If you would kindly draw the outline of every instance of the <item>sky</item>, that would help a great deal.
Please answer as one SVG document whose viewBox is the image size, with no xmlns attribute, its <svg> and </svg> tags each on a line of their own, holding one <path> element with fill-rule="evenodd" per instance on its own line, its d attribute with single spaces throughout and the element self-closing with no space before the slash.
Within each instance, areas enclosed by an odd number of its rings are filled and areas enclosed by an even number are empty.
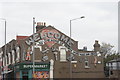
<svg viewBox="0 0 120 80">
<path fill-rule="evenodd" d="M 117 52 L 118 48 L 118 0 L 100 0 L 102 1 L 95 0 L 91 1 L 87 0 L 80 0 L 82 1 L 74 0 L 62 0 L 58 1 L 52 0 L 43 0 L 37 1 L 39 0 L 30 0 L 32 1 L 24 0 L 19 1 L 17 0 L 1 0 L 0 3 L 0 18 L 3 18 L 6 19 L 7 23 L 7 42 L 11 41 L 12 39 L 16 39 L 16 35 L 29 36 L 33 33 L 32 31 L 33 21 L 33 17 L 35 17 L 36 22 L 46 22 L 47 25 L 51 25 L 55 27 L 57 29 L 69 36 L 70 34 L 70 20 L 76 18 L 78 18 L 82 16 L 86 16 L 85 17 L 84 19 L 80 19 L 73 21 L 72 22 L 72 38 L 80 43 L 77 44 L 79 45 L 77 46 L 81 49 L 85 46 L 87 46 L 88 50 L 92 50 L 93 49 L 93 45 L 96 39 L 97 40 L 98 40 L 101 45 L 102 42 L 109 43 L 115 46 L 114 48 Z M 4 20 L 2 20 L 0 19 L 0 47 L 4 45 Z"/>
</svg>

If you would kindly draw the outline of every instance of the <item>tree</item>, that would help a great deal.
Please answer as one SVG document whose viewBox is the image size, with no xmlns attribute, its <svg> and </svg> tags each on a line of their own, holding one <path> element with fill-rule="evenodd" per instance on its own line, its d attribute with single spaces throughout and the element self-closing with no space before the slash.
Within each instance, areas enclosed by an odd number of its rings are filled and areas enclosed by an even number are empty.
<svg viewBox="0 0 120 80">
<path fill-rule="evenodd" d="M 108 55 L 110 55 L 117 52 L 114 50 L 113 49 L 114 46 L 109 43 L 102 42 L 102 44 L 100 48 L 101 52 L 103 52 L 103 53 L 105 57 Z"/>
<path fill-rule="evenodd" d="M 110 55 L 105 56 L 107 57 L 105 58 L 104 59 L 104 63 L 108 63 L 106 62 L 113 60 L 120 58 L 120 54 L 119 53 L 115 54 L 117 53 L 114 53 Z"/>
</svg>

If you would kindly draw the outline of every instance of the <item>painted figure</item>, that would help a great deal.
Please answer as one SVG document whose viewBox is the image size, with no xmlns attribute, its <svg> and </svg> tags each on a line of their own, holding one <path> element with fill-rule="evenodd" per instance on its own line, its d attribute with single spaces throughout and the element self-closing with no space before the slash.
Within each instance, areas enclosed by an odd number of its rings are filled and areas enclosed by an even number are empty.
<svg viewBox="0 0 120 80">
<path fill-rule="evenodd" d="M 27 51 L 26 58 L 26 60 L 31 60 L 31 48 L 29 47 Z"/>
</svg>

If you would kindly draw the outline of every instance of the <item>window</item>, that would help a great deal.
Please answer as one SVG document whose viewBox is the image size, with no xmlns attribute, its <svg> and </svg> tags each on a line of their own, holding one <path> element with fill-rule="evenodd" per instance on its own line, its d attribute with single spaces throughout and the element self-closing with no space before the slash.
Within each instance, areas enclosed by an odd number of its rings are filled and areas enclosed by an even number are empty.
<svg viewBox="0 0 120 80">
<path fill-rule="evenodd" d="M 113 70 L 116 70 L 117 68 L 117 62 L 113 62 L 112 65 Z"/>
<path fill-rule="evenodd" d="M 17 60 L 16 58 L 17 62 L 19 62 L 20 54 L 20 48 L 18 47 L 16 48 Z"/>
<path fill-rule="evenodd" d="M 8 59 L 6 58 L 8 58 L 6 54 L 5 59 L 5 66 L 9 65 L 7 64 L 8 62 L 7 63 Z"/>
<path fill-rule="evenodd" d="M 117 62 L 117 69 L 120 70 L 120 62 Z"/>
<path fill-rule="evenodd" d="M 15 52 L 16 51 L 12 50 L 12 62 L 14 65 L 15 61 Z"/>
<path fill-rule="evenodd" d="M 64 45 L 63 43 L 63 45 L 59 47 L 60 55 L 60 61 L 66 61 L 66 51 L 68 51 L 68 50 Z"/>
<path fill-rule="evenodd" d="M 85 53 L 79 53 L 79 56 L 85 56 Z"/>
<path fill-rule="evenodd" d="M 11 64 L 11 56 L 9 52 L 8 55 L 8 59 L 9 57 L 8 62 L 9 60 L 8 64 Z"/>
<path fill-rule="evenodd" d="M 89 66 L 89 62 L 87 58 L 85 58 L 85 68 L 91 68 Z"/>
<path fill-rule="evenodd" d="M 92 54 L 90 53 L 86 53 L 86 56 L 90 56 Z"/>
<path fill-rule="evenodd" d="M 3 52 L 1 50 L 0 55 L 0 60 L 2 63 L 2 58 Z"/>
<path fill-rule="evenodd" d="M 61 48 L 60 51 L 60 61 L 66 61 L 66 49 L 65 48 Z"/>
<path fill-rule="evenodd" d="M 3 66 L 5 66 L 5 57 L 3 57 Z"/>
</svg>

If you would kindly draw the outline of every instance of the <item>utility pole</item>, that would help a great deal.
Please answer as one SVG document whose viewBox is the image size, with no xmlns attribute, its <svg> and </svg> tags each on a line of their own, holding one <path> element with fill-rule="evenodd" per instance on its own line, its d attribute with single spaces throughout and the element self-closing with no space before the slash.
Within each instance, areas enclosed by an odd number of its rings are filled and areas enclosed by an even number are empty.
<svg viewBox="0 0 120 80">
<path fill-rule="evenodd" d="M 35 60 L 34 62 L 35 58 L 35 52 L 34 48 L 35 42 L 34 38 L 35 28 L 34 30 L 35 26 L 35 18 L 33 16 L 33 76 L 34 78 L 35 66 Z"/>
<path fill-rule="evenodd" d="M 2 20 L 4 20 L 5 34 L 5 42 L 4 53 L 2 57 L 2 63 L 3 75 L 3 80 L 4 80 L 4 76 L 5 78 L 4 74 L 4 70 L 3 61 L 3 56 L 5 59 L 6 51 L 6 19 L 2 18 L 0 18 Z M 5 62 L 5 61 L 4 60 L 4 62 Z"/>
<path fill-rule="evenodd" d="M 85 18 L 85 16 L 80 16 L 82 17 L 71 19 L 70 22 L 70 40 L 72 37 L 72 21 L 80 19 Z M 70 59 L 70 79 L 72 79 L 72 64 L 71 63 L 72 59 Z M 71 54 L 70 55 L 71 57 Z"/>
</svg>

